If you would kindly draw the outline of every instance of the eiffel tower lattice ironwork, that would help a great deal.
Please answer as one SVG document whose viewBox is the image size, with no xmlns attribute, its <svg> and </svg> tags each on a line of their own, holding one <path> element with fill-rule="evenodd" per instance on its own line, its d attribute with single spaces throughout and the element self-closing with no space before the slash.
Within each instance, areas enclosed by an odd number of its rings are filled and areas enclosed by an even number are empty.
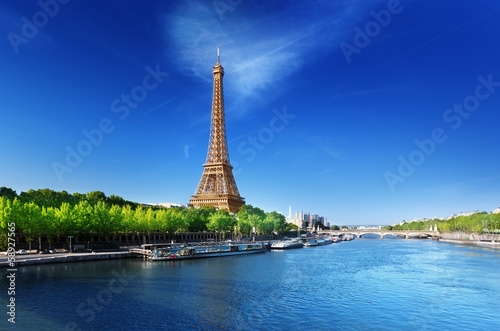
<svg viewBox="0 0 500 331">
<path fill-rule="evenodd" d="M 218 47 L 217 63 L 213 68 L 214 82 L 211 121 L 211 128 L 209 144 L 206 163 L 203 165 L 204 169 L 196 194 L 191 197 L 190 203 L 193 207 L 212 206 L 218 209 L 225 209 L 232 213 L 236 213 L 244 203 L 244 199 L 240 195 L 232 171 L 233 167 L 230 164 L 226 135 L 225 116 L 223 94 L 223 83 L 222 83 L 224 72 L 219 60 L 219 49 Z"/>
</svg>

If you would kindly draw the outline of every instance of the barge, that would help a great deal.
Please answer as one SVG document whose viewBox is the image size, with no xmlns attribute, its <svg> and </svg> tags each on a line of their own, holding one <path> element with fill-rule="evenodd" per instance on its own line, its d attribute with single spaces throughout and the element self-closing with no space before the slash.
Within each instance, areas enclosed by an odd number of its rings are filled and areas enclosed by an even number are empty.
<svg viewBox="0 0 500 331">
<path fill-rule="evenodd" d="M 299 239 L 295 240 L 283 241 L 276 242 L 271 245 L 271 249 L 284 249 L 301 248 L 304 246 L 303 242 L 300 240 Z"/>
<path fill-rule="evenodd" d="M 153 261 L 177 260 L 192 259 L 217 257 L 252 254 L 265 252 L 268 248 L 266 244 L 258 243 L 251 243 L 247 244 L 227 244 L 204 246 L 173 247 L 158 248 L 152 251 L 148 258 Z"/>
</svg>

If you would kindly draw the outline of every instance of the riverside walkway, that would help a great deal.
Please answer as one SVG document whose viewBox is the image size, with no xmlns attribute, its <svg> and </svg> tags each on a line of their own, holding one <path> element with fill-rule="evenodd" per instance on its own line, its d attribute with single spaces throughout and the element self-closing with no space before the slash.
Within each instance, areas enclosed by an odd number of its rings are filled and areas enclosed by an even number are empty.
<svg viewBox="0 0 500 331">
<path fill-rule="evenodd" d="M 128 251 L 105 252 L 83 253 L 69 253 L 69 252 L 49 254 L 36 254 L 32 253 L 24 255 L 15 254 L 14 266 L 10 266 L 9 263 L 8 256 L 0 256 L 0 268 L 9 268 L 29 265 L 33 265 L 57 263 L 76 262 L 97 260 L 118 259 L 132 257 L 132 254 Z"/>
</svg>

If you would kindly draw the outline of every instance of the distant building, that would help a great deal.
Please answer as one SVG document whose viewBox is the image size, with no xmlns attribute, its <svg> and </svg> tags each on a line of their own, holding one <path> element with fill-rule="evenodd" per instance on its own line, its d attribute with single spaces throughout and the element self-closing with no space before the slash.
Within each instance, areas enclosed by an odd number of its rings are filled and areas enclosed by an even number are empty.
<svg viewBox="0 0 500 331">
<path fill-rule="evenodd" d="M 362 226 L 358 226 L 357 229 L 364 230 L 379 230 L 383 227 L 381 226 L 370 226 L 360 225 Z"/>
<path fill-rule="evenodd" d="M 309 221 L 309 213 L 305 213 L 301 211 L 296 211 L 298 212 L 295 212 L 290 221 L 290 223 L 297 225 L 300 228 L 305 228 L 305 223 Z"/>
<path fill-rule="evenodd" d="M 167 202 L 163 203 L 154 203 L 142 204 L 148 206 L 153 206 L 167 208 L 177 207 L 182 208 L 186 208 L 187 206 L 186 204 L 174 203 Z"/>
<path fill-rule="evenodd" d="M 460 212 L 459 214 L 455 214 L 447 218 L 447 220 L 455 218 L 461 216 L 470 216 L 474 214 L 479 213 L 478 209 L 477 211 L 467 212 Z"/>
<path fill-rule="evenodd" d="M 470 216 L 474 214 L 479 213 L 479 212 L 477 209 L 476 211 L 468 212 L 462 212 L 457 216 Z"/>
<path fill-rule="evenodd" d="M 318 214 L 312 214 L 308 212 L 298 211 L 289 217 L 288 222 L 296 225 L 300 228 L 306 228 L 306 222 L 310 228 L 311 227 L 315 226 L 319 223 L 323 224 L 324 225 L 328 225 L 327 218 Z M 291 214 L 290 210 L 289 213 Z"/>
</svg>

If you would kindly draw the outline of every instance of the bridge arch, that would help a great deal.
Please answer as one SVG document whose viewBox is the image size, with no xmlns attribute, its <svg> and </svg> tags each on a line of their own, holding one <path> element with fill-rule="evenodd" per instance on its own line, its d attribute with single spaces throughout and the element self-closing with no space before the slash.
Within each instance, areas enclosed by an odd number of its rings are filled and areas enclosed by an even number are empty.
<svg viewBox="0 0 500 331">
<path fill-rule="evenodd" d="M 320 233 L 334 235 L 339 235 L 350 234 L 354 235 L 358 238 L 363 238 L 363 235 L 370 234 L 376 234 L 382 239 L 387 236 L 399 236 L 407 239 L 411 237 L 427 237 L 427 238 L 439 235 L 439 231 L 423 230 L 387 230 L 353 229 L 348 230 L 330 230 L 320 231 Z"/>
<path fill-rule="evenodd" d="M 383 234 L 379 232 L 374 232 L 368 231 L 366 232 L 362 232 L 356 233 L 357 237 L 361 239 L 364 235 L 371 234 L 377 235 L 379 237 L 369 237 L 371 239 L 383 239 Z M 366 239 L 368 239 L 368 237 L 364 237 Z"/>
</svg>

